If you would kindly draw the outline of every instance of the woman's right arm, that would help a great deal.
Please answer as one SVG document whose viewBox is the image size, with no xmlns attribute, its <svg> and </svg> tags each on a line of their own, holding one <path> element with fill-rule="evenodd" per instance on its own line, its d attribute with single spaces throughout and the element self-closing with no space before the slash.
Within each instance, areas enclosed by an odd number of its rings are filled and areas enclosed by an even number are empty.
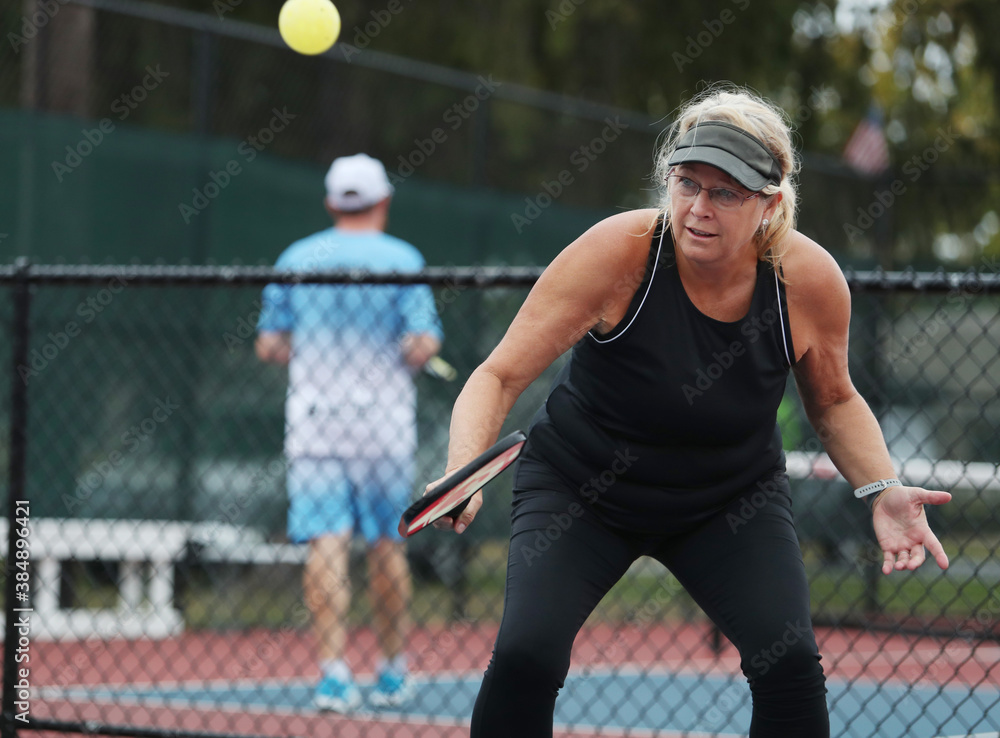
<svg viewBox="0 0 1000 738">
<path fill-rule="evenodd" d="M 652 210 L 639 210 L 615 215 L 596 224 L 559 254 L 545 270 L 531 291 L 499 344 L 485 361 L 472 373 L 456 401 L 452 414 L 446 474 L 472 460 L 496 441 L 505 419 L 519 396 L 544 370 L 592 329 L 608 331 L 622 318 L 645 269 L 651 234 L 650 224 L 656 215 Z M 441 518 L 439 528 L 453 528 L 460 533 L 471 523 L 481 505 L 481 493 L 476 493 L 458 519 Z"/>
</svg>

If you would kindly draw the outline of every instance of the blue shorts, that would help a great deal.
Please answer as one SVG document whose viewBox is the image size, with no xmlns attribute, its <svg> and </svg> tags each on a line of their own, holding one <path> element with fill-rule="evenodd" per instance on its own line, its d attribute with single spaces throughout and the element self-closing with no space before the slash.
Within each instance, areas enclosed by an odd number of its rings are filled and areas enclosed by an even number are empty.
<svg viewBox="0 0 1000 738">
<path fill-rule="evenodd" d="M 368 459 L 293 459 L 288 469 L 287 482 L 289 505 L 287 532 L 291 542 L 302 543 L 324 535 L 351 533 L 361 535 L 370 545 L 381 539 L 402 540 L 397 531 L 400 516 L 410 503 L 413 492 L 414 461 L 407 457 L 384 457 Z"/>
</svg>

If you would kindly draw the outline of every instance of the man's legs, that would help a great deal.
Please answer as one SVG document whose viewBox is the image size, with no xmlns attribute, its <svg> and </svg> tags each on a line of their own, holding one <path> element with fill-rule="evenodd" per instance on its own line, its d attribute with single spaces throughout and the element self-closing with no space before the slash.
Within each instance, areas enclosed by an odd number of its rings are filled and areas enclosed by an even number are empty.
<svg viewBox="0 0 1000 738">
<path fill-rule="evenodd" d="M 381 539 L 370 548 L 368 553 L 369 595 L 372 606 L 378 642 L 386 659 L 391 661 L 403 653 L 410 625 L 409 608 L 412 595 L 412 583 L 404 543 Z"/>
<path fill-rule="evenodd" d="M 379 707 L 392 707 L 403 703 L 409 696 L 411 686 L 408 677 L 406 646 L 410 624 L 409 608 L 412 596 L 412 582 L 404 543 L 397 531 L 400 516 L 411 498 L 413 482 L 413 460 L 409 457 L 384 457 L 376 459 L 357 460 L 351 464 L 352 481 L 356 490 L 355 502 L 358 512 L 358 526 L 368 545 L 369 598 L 372 607 L 375 629 L 382 656 L 377 665 L 377 681 L 371 697 L 372 704 Z"/>
<path fill-rule="evenodd" d="M 352 596 L 349 574 L 349 534 L 322 536 L 311 542 L 304 572 L 303 583 L 306 603 L 313 616 L 313 627 L 319 647 L 320 662 L 330 662 L 343 659 L 346 640 L 345 620 Z"/>
<path fill-rule="evenodd" d="M 346 639 L 346 617 L 351 601 L 351 587 L 349 573 L 349 555 L 350 533 L 335 535 L 325 535 L 311 541 L 303 578 L 305 600 L 313 616 L 313 627 L 319 650 L 319 660 L 324 676 L 313 699 L 319 708 L 343 712 L 360 705 L 360 695 L 353 683 L 353 678 L 344 658 Z"/>
<path fill-rule="evenodd" d="M 320 708 L 341 711 L 349 710 L 361 701 L 350 670 L 344 659 L 346 636 L 345 618 L 351 601 L 351 589 L 349 577 L 349 547 L 354 526 L 350 484 L 343 463 L 335 459 L 293 459 L 288 472 L 288 491 L 289 495 L 288 534 L 290 540 L 310 543 L 303 575 L 304 600 L 313 617 L 313 626 L 318 646 L 318 658 L 323 677 L 317 688 L 314 702 Z"/>
</svg>

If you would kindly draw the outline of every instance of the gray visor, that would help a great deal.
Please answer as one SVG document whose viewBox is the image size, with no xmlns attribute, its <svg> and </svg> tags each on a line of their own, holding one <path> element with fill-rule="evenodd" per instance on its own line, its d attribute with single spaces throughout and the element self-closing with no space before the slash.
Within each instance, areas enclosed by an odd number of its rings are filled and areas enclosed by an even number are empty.
<svg viewBox="0 0 1000 738">
<path fill-rule="evenodd" d="M 681 137 L 668 161 L 668 165 L 673 166 L 688 163 L 704 163 L 719 168 L 750 191 L 757 192 L 769 184 L 780 185 L 782 175 L 779 162 L 770 150 L 758 139 L 739 127 L 720 121 L 707 121 L 692 127 Z"/>
</svg>

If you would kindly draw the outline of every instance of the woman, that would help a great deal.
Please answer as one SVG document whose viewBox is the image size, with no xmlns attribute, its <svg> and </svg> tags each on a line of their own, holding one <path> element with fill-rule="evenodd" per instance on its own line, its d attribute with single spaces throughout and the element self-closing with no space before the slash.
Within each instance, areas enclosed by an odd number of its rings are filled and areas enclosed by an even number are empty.
<svg viewBox="0 0 1000 738">
<path fill-rule="evenodd" d="M 743 90 L 715 88 L 683 109 L 657 159 L 657 176 L 664 184 L 662 208 L 621 213 L 601 221 L 563 251 L 542 274 L 500 344 L 473 374 L 456 401 L 451 422 L 448 472 L 468 462 L 494 441 L 519 394 L 568 348 L 574 353 L 533 422 L 516 474 L 504 615 L 472 719 L 472 736 L 551 736 L 555 698 L 569 667 L 573 639 L 591 611 L 637 557 L 646 554 L 664 563 L 740 652 L 753 700 L 752 738 L 830 735 L 823 673 L 811 625 L 807 581 L 792 520 L 790 494 L 775 415 L 792 368 L 802 402 L 832 461 L 861 496 L 874 490 L 873 525 L 884 554 L 883 573 L 919 567 L 928 548 L 942 569 L 949 564 L 943 548 L 928 526 L 922 505 L 946 503 L 950 494 L 900 485 L 876 419 L 848 377 L 849 290 L 837 263 L 821 246 L 794 230 L 797 165 L 789 131 L 778 109 Z M 460 533 L 471 523 L 482 503 L 478 493 L 459 517 L 438 522 Z M 547 547 L 536 546 L 537 535 L 556 520 L 565 531 Z M 781 659 L 761 659 L 779 640 L 789 646 Z"/>
</svg>

